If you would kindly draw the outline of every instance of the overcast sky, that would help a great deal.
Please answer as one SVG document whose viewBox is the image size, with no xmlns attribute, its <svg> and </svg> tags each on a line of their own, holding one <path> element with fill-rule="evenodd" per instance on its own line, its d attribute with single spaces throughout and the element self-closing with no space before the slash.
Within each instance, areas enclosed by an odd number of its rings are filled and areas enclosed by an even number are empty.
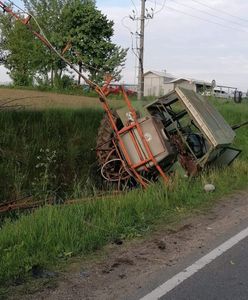
<svg viewBox="0 0 248 300">
<path fill-rule="evenodd" d="M 248 0 L 242 0 L 230 1 L 226 0 L 167 0 L 163 9 L 161 10 L 164 0 L 147 0 L 146 3 L 149 12 L 152 7 L 158 13 L 154 15 L 154 18 L 147 23 L 145 37 L 145 71 L 152 70 L 160 71 L 164 70 L 177 76 L 183 76 L 211 81 L 215 79 L 218 84 L 236 86 L 244 91 L 248 90 L 248 14 Z M 135 33 L 137 24 L 128 17 L 135 8 L 133 2 L 139 12 L 140 0 L 123 0 L 119 1 L 107 0 L 98 0 L 96 5 L 115 22 L 115 34 L 113 40 L 118 44 L 126 48 L 130 48 L 125 68 L 123 72 L 123 80 L 127 83 L 133 83 L 136 79 L 136 75 L 135 66 L 137 62 L 131 48 L 132 43 L 130 31 Z M 0 82 L 8 80 L 4 70 L 1 68 Z M 214 8 L 211 9 L 199 4 L 200 2 Z M 20 0 L 14 3 L 20 4 Z"/>
</svg>

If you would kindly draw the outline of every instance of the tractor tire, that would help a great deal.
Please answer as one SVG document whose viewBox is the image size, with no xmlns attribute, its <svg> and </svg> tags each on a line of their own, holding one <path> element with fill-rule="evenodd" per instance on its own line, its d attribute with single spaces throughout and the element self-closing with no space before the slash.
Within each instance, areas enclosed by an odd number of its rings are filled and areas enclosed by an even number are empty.
<svg viewBox="0 0 248 300">
<path fill-rule="evenodd" d="M 104 178 L 110 181 L 119 181 L 119 174 L 121 163 L 119 158 L 115 147 L 113 142 L 114 134 L 114 130 L 111 125 L 110 121 L 107 114 L 105 114 L 101 122 L 99 127 L 96 146 L 97 148 L 96 154 L 97 156 L 99 167 L 104 169 Z M 112 112 L 116 125 L 119 131 L 123 127 L 122 123 L 116 112 Z"/>
<path fill-rule="evenodd" d="M 97 152 L 96 150 L 97 160 L 98 158 L 99 165 L 103 165 L 105 163 L 110 151 L 114 148 L 114 146 L 112 142 L 112 139 L 114 135 L 114 131 L 110 123 L 110 121 L 106 112 L 100 124 L 98 131 L 96 146 Z M 117 126 L 117 122 L 118 118 L 116 113 L 112 112 L 116 124 Z"/>
</svg>

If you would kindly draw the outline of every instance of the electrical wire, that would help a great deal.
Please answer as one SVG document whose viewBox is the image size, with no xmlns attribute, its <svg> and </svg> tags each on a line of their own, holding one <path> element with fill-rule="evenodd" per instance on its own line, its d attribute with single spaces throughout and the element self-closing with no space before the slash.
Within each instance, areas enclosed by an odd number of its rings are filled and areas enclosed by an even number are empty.
<svg viewBox="0 0 248 300">
<path fill-rule="evenodd" d="M 8 2 L 12 5 L 14 6 L 24 13 L 27 13 L 23 10 L 24 9 L 14 3 L 13 1 L 7 0 L 6 1 Z"/>
<path fill-rule="evenodd" d="M 138 16 L 138 10 L 136 5 L 134 1 L 135 0 L 131 0 L 132 3 L 134 7 L 136 13 Z"/>
<path fill-rule="evenodd" d="M 153 11 L 155 12 L 157 8 L 157 0 L 154 0 L 154 6 Z"/>
<path fill-rule="evenodd" d="M 154 11 L 154 15 L 158 14 L 164 10 L 166 4 L 166 0 L 164 0 L 163 4 L 161 4 L 161 8 L 157 11 Z M 156 2 L 153 1 L 149 1 L 155 3 L 155 7 L 156 7 L 158 3 L 157 4 L 157 0 L 154 1 Z"/>
<path fill-rule="evenodd" d="M 127 26 L 124 22 L 124 20 L 128 18 L 129 20 L 129 18 L 130 17 L 126 16 L 122 18 L 121 22 L 123 26 L 127 29 L 130 34 L 131 38 L 131 49 L 134 55 L 138 58 L 139 58 L 138 54 L 135 52 L 134 43 L 134 42 L 133 38 L 134 34 L 131 30 L 130 27 Z M 137 50 L 137 46 L 136 44 L 136 48 Z"/>
<path fill-rule="evenodd" d="M 245 28 L 237 28 L 233 27 L 220 23 L 207 19 L 194 15 L 190 13 L 188 13 L 184 11 L 171 7 L 167 5 L 167 6 L 165 7 L 169 9 L 193 18 L 195 18 L 202 21 L 217 25 L 223 27 L 227 29 L 230 29 L 236 31 L 243 32 L 247 33 L 248 31 L 245 30 Z M 150 0 L 148 0 L 146 1 L 152 2 L 154 2 Z M 161 5 L 163 4 L 159 3 L 157 4 Z"/>
<path fill-rule="evenodd" d="M 187 8 L 191 8 L 190 9 L 198 11 L 202 13 L 218 19 L 223 21 L 231 23 L 242 27 L 242 29 L 244 25 L 240 23 L 224 18 L 220 16 L 218 16 L 208 12 L 201 9 L 197 8 L 191 6 L 180 2 L 176 0 L 170 0 L 177 4 L 183 6 Z"/>
<path fill-rule="evenodd" d="M 131 30 L 130 27 L 127 26 L 124 22 L 125 19 L 130 19 L 130 17 L 128 16 L 124 16 L 121 20 L 121 22 L 122 26 L 126 28 L 131 34 L 132 32 Z"/>
<path fill-rule="evenodd" d="M 136 47 L 134 47 L 134 43 L 133 38 L 132 36 L 132 51 L 136 58 L 139 60 L 139 56 L 138 51 L 139 48 L 137 43 L 138 43 L 137 39 L 138 41 L 137 37 L 137 35 L 135 39 L 136 43 Z M 135 51 L 136 49 L 137 51 L 138 52 Z"/>
<path fill-rule="evenodd" d="M 149 19 L 146 19 L 145 22 L 145 28 L 149 25 L 150 21 L 150 17 Z"/>
<path fill-rule="evenodd" d="M 244 30 L 246 29 L 237 28 L 225 25 L 226 24 L 219 23 L 208 19 L 202 18 L 198 16 L 182 11 L 172 7 L 167 6 L 165 7 L 169 9 L 180 13 L 197 19 L 210 23 L 223 27 L 227 29 L 230 29 L 236 31 L 243 32 L 247 33 L 248 31 Z"/>
<path fill-rule="evenodd" d="M 200 5 L 207 7 L 207 8 L 221 13 L 232 17 L 238 19 L 239 19 L 243 21 L 248 22 L 248 19 L 245 19 L 241 17 L 231 14 L 229 12 L 215 8 L 210 6 L 206 4 L 201 2 L 202 1 L 194 0 L 190 0 Z"/>
<path fill-rule="evenodd" d="M 128 18 L 129 19 L 131 18 L 128 16 L 124 16 L 126 17 L 123 17 L 121 21 L 122 25 L 122 26 L 126 28 L 130 34 L 131 40 L 131 49 L 132 51 L 136 58 L 137 57 L 138 59 L 138 55 L 135 51 L 134 45 L 134 41 L 133 38 L 134 34 L 130 28 L 130 27 L 127 26 L 124 22 L 124 20 Z M 136 50 L 137 48 L 137 44 L 136 45 Z M 138 24 L 138 22 L 136 23 Z M 136 26 L 138 27 L 138 25 Z M 135 41 L 137 42 L 137 40 Z"/>
</svg>

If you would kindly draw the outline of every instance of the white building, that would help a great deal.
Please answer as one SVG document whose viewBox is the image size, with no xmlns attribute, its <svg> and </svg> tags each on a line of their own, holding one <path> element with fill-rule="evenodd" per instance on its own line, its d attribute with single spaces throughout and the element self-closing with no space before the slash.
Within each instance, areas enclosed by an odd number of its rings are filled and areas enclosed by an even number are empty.
<svg viewBox="0 0 248 300">
<path fill-rule="evenodd" d="M 204 81 L 187 78 L 181 77 L 175 77 L 174 75 L 164 72 L 153 71 L 149 71 L 144 74 L 144 96 L 156 96 L 158 97 L 166 94 L 174 90 L 177 86 L 189 89 L 199 93 L 210 92 L 212 91 L 212 83 Z"/>
</svg>

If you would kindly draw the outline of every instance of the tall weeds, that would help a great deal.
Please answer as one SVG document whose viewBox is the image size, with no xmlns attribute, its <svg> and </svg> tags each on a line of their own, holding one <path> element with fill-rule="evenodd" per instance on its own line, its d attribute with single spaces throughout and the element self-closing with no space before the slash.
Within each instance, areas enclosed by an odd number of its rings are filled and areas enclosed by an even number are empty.
<svg viewBox="0 0 248 300">
<path fill-rule="evenodd" d="M 71 197 L 74 193 L 74 186 L 77 186 L 79 196 L 79 190 L 83 191 L 88 172 L 89 167 L 95 160 L 95 152 L 92 150 L 95 146 L 95 139 L 97 131 L 102 115 L 102 111 L 90 110 L 61 110 L 37 111 L 10 111 L 0 112 L 0 178 L 4 178 L 0 183 L 0 202 L 25 196 L 30 194 L 40 197 L 47 197 L 50 195 L 60 198 Z"/>
</svg>

